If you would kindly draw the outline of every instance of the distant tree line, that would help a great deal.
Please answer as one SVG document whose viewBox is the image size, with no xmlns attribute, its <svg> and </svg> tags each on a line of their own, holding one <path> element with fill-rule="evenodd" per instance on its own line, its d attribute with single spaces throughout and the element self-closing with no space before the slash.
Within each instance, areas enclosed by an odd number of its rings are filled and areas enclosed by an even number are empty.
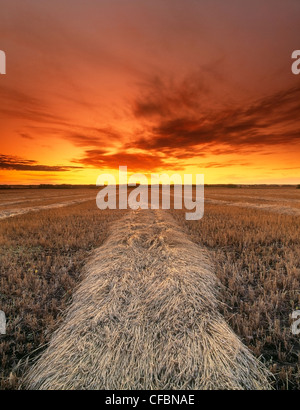
<svg viewBox="0 0 300 410">
<path fill-rule="evenodd" d="M 47 184 L 42 184 L 38 185 L 0 185 L 0 189 L 51 189 L 97 189 L 96 185 L 81 185 L 61 184 L 57 185 Z"/>
<path fill-rule="evenodd" d="M 87 185 L 83 185 L 61 184 L 42 184 L 38 185 L 0 185 L 0 190 L 9 189 L 99 189 L 96 185 L 91 184 Z M 249 185 L 243 184 L 205 184 L 205 187 L 220 188 L 268 188 L 272 187 L 276 188 L 283 187 L 295 187 L 295 185 L 283 185 L 269 184 L 271 185 L 265 184 L 253 184 Z M 300 190 L 300 185 L 297 185 L 296 188 Z M 171 184 L 171 188 L 175 185 Z"/>
</svg>

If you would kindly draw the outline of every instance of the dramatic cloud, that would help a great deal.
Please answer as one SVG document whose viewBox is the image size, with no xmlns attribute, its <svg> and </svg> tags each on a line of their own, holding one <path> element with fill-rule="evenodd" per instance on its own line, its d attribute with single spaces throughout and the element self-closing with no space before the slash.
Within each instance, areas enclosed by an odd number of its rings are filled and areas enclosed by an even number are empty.
<svg viewBox="0 0 300 410">
<path fill-rule="evenodd" d="M 7 75 L 0 77 L 0 119 L 1 183 L 27 181 L 33 170 L 35 179 L 45 171 L 52 183 L 56 172 L 69 183 L 94 183 L 99 169 L 116 169 L 120 164 L 127 165 L 133 172 L 174 171 L 195 173 L 204 168 L 208 182 L 261 181 L 261 169 L 272 176 L 272 180 L 295 180 L 300 152 L 300 96 L 299 77 L 291 73 L 291 52 L 298 47 L 300 16 L 300 2 L 293 0 L 262 2 L 258 0 L 228 1 L 210 0 L 153 0 L 149 1 L 133 0 L 91 0 L 79 1 L 57 0 L 39 2 L 35 0 L 0 0 L 1 49 L 5 50 L 7 58 Z M 67 172 L 78 168 L 79 172 Z"/>
<path fill-rule="evenodd" d="M 159 117 L 163 118 L 172 116 L 179 111 L 181 115 L 187 114 L 191 112 L 199 111 L 204 108 L 206 100 L 210 90 L 209 85 L 209 78 L 205 76 L 203 71 L 199 71 L 199 73 L 195 73 L 186 78 L 178 84 L 171 78 L 167 79 L 163 79 L 158 76 L 156 76 L 143 83 L 139 84 L 141 90 L 139 96 L 133 105 L 133 109 L 134 115 L 138 118 L 146 118 Z"/>
<path fill-rule="evenodd" d="M 79 169 L 82 167 L 74 166 L 50 166 L 38 164 L 36 160 L 28 160 L 13 156 L 5 155 L 0 154 L 0 169 L 5 170 L 28 171 L 32 171 L 55 172 L 62 172 L 69 171 L 73 169 Z"/>
<path fill-rule="evenodd" d="M 84 156 L 74 161 L 84 166 L 99 168 L 117 168 L 121 164 L 126 165 L 138 171 L 165 169 L 178 169 L 187 160 L 191 161 L 195 158 L 205 158 L 211 155 L 228 155 L 240 152 L 250 155 L 256 152 L 282 145 L 300 143 L 300 123 L 296 120 L 300 107 L 300 88 L 294 87 L 243 105 L 223 108 L 216 110 L 200 109 L 209 92 L 196 77 L 192 75 L 191 82 L 186 79 L 177 86 L 171 82 L 165 83 L 157 77 L 147 83 L 143 101 L 140 95 L 133 105 L 133 115 L 144 120 L 141 125 L 138 139 L 132 133 L 130 142 L 125 143 L 126 150 L 122 147 L 111 153 L 111 148 L 114 143 L 121 140 L 117 131 L 110 129 L 103 129 L 87 130 L 87 133 L 93 131 L 94 136 L 83 135 L 74 133 L 68 137 L 75 144 L 82 147 L 89 147 L 94 149 L 86 149 Z M 190 162 L 191 165 L 208 168 L 223 168 L 235 166 L 251 167 L 251 163 L 244 161 L 204 162 L 199 163 Z M 104 144 L 104 148 L 99 151 L 99 145 Z M 136 153 L 128 152 L 136 149 Z"/>
<path fill-rule="evenodd" d="M 209 151 L 224 144 L 224 151 L 228 153 L 228 148 L 255 150 L 260 147 L 272 146 L 289 143 L 300 143 L 300 122 L 295 120 L 299 117 L 300 103 L 300 88 L 293 88 L 265 97 L 247 105 L 203 113 L 197 111 L 198 104 L 190 105 L 190 116 L 182 116 L 186 106 L 185 102 L 178 97 L 178 102 L 173 106 L 174 97 L 168 105 L 166 97 L 164 108 L 168 115 L 168 119 L 160 118 L 155 125 L 150 124 L 147 138 L 141 138 L 134 143 L 134 147 L 141 149 L 159 150 L 170 153 L 173 149 L 202 148 Z M 158 97 L 158 104 L 152 99 L 152 106 L 159 106 L 161 99 Z M 203 98 L 200 92 L 197 98 Z M 219 154 L 223 152 L 219 147 Z M 194 150 L 194 155 L 199 153 Z M 170 93 L 173 96 L 173 89 Z M 190 150 L 189 155 L 193 154 Z"/>
<path fill-rule="evenodd" d="M 112 146 L 115 142 L 120 140 L 121 138 L 120 134 L 113 130 L 108 128 L 98 129 L 100 128 L 92 128 L 86 129 L 86 127 L 82 127 L 82 133 L 74 133 L 68 134 L 64 137 L 74 143 L 74 145 L 81 147 L 99 147 L 99 144 L 107 146 Z"/>
<path fill-rule="evenodd" d="M 96 150 L 86 150 L 84 157 L 78 160 L 72 161 L 75 163 L 79 163 L 86 166 L 93 167 L 99 169 L 108 168 L 117 169 L 123 165 L 129 167 L 131 171 L 140 171 L 145 172 L 145 170 L 155 171 L 164 167 L 171 167 L 171 169 L 177 169 L 176 163 L 172 164 L 172 161 L 151 154 L 143 153 L 130 153 L 125 151 L 121 151 L 114 154 L 108 154 L 104 151 L 94 149 Z"/>
</svg>

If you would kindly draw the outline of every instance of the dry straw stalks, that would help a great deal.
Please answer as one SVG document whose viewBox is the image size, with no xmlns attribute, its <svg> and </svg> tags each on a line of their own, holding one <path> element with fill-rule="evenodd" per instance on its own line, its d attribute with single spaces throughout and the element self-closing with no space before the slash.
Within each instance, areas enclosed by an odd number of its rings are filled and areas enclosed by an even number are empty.
<svg viewBox="0 0 300 410">
<path fill-rule="evenodd" d="M 48 347 L 26 376 L 23 386 L 30 389 L 263 389 L 269 389 L 268 372 L 243 344 L 227 324 L 219 311 L 218 290 L 219 284 L 214 274 L 205 250 L 193 243 L 166 211 L 132 211 L 114 225 L 110 236 L 103 246 L 97 250 L 85 269 L 85 277 L 75 293 L 63 324 L 54 334 Z"/>
</svg>

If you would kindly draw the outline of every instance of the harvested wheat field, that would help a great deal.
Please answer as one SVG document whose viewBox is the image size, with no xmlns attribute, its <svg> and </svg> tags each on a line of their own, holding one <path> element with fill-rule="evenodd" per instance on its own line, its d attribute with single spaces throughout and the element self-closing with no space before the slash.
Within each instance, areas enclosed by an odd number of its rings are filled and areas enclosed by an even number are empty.
<svg viewBox="0 0 300 410">
<path fill-rule="evenodd" d="M 62 207 L 54 207 L 50 209 L 41 209 L 0 220 L 0 310 L 5 312 L 7 319 L 7 330 L 6 335 L 0 335 L 0 390 L 18 389 L 28 360 L 33 358 L 48 342 L 53 332 L 60 324 L 67 306 L 69 305 L 74 288 L 82 281 L 82 269 L 94 248 L 98 248 L 107 238 L 111 222 L 123 216 L 125 211 L 115 210 L 100 211 L 95 207 L 95 196 L 93 201 L 86 201 Z M 37 205 L 41 198 L 40 189 L 22 191 L 12 190 L 7 193 L 0 190 L 0 197 L 8 197 L 13 195 L 17 198 L 36 200 Z M 62 200 L 57 190 L 48 190 L 47 199 L 55 196 L 58 203 Z M 75 190 L 71 192 L 77 200 L 77 195 L 84 197 L 86 192 Z M 44 201 L 46 195 L 42 195 Z"/>
<path fill-rule="evenodd" d="M 220 303 L 218 298 L 220 285 L 205 249 L 193 243 L 167 211 L 147 211 L 130 212 L 112 226 L 110 235 L 103 245 L 95 251 L 85 268 L 83 280 L 74 294 L 72 303 L 67 312 L 64 321 L 52 337 L 48 347 L 26 375 L 22 386 L 29 389 L 230 389 L 270 389 L 269 374 L 267 370 L 244 345 L 228 325 L 219 311 Z"/>
<path fill-rule="evenodd" d="M 80 190 L 79 193 L 74 193 L 70 194 L 69 190 L 62 190 L 60 195 L 48 189 L 49 190 L 39 190 L 37 196 L 37 192 L 31 192 L 31 190 L 24 190 L 19 196 L 9 195 L 5 192 L 5 197 L 0 190 L 0 220 L 33 212 L 38 212 L 43 210 L 60 208 L 82 203 L 87 202 L 94 199 L 94 194 L 87 190 Z"/>
<path fill-rule="evenodd" d="M 300 305 L 300 218 L 296 213 L 286 212 L 284 207 L 297 208 L 300 197 L 300 191 L 294 188 L 242 188 L 236 189 L 208 187 L 205 191 L 205 215 L 200 221 L 185 221 L 185 210 L 131 211 L 111 210 L 100 211 L 95 204 L 95 192 L 83 190 L 62 191 L 16 190 L 0 191 L 0 206 L 6 210 L 15 209 L 25 212 L 0 219 L 0 308 L 7 316 L 7 335 L 0 335 L 0 389 L 162 389 L 299 389 L 299 337 L 291 332 L 291 315 Z"/>
</svg>

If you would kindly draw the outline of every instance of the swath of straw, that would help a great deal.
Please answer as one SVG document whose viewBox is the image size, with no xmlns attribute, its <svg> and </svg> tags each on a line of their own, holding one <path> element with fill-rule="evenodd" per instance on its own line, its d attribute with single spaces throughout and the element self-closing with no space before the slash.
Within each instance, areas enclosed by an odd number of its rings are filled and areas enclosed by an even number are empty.
<svg viewBox="0 0 300 410">
<path fill-rule="evenodd" d="M 243 344 L 227 324 L 219 312 L 218 290 L 219 286 L 205 250 L 192 243 L 167 212 L 147 210 L 131 212 L 114 225 L 110 236 L 104 245 L 95 252 L 85 269 L 85 277 L 73 297 L 73 302 L 68 310 L 63 324 L 54 334 L 48 347 L 30 370 L 24 380 L 24 387 L 30 389 L 56 390 L 79 389 L 270 389 L 268 371 Z"/>
</svg>

